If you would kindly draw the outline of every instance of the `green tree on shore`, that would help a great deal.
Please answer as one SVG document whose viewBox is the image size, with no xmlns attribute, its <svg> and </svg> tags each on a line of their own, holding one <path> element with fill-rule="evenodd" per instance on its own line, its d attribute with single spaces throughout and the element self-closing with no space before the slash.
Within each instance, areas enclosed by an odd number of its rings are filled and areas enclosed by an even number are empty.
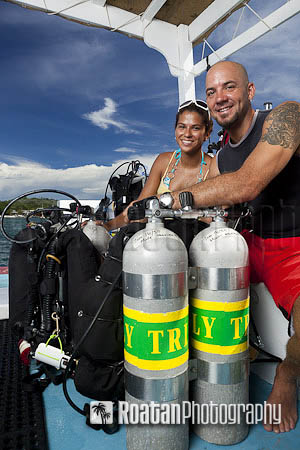
<svg viewBox="0 0 300 450">
<path fill-rule="evenodd" d="M 31 211 L 40 208 L 45 208 L 57 205 L 57 200 L 53 199 L 45 198 L 23 198 L 12 205 L 7 212 L 7 214 L 21 214 L 25 211 Z M 11 200 L 0 201 L 0 214 L 3 212 L 4 208 L 8 205 Z"/>
</svg>

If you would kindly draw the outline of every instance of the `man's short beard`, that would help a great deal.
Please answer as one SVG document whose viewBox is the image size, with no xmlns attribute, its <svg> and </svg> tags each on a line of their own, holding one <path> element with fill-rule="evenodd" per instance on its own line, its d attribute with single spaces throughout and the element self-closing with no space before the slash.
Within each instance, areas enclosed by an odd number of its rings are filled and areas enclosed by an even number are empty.
<svg viewBox="0 0 300 450">
<path fill-rule="evenodd" d="M 250 107 L 251 110 L 251 104 L 249 100 L 249 104 L 245 103 L 243 108 L 239 111 L 236 111 L 233 117 L 227 121 L 225 118 L 224 121 L 220 122 L 215 118 L 218 124 L 222 127 L 227 131 L 229 131 L 237 126 L 242 123 Z"/>
<path fill-rule="evenodd" d="M 226 130 L 229 130 L 239 122 L 239 115 L 237 112 L 230 120 L 224 119 L 224 121 L 219 121 L 216 119 L 215 119 L 218 124 Z"/>
</svg>

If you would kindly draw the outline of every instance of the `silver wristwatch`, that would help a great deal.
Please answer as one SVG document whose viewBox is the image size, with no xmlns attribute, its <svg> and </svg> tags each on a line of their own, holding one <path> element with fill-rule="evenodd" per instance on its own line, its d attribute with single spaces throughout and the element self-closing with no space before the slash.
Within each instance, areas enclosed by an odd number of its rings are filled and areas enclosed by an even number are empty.
<svg viewBox="0 0 300 450">
<path fill-rule="evenodd" d="M 171 209 L 174 203 L 174 200 L 171 194 L 172 193 L 166 192 L 161 195 L 159 199 L 159 205 L 164 208 L 169 209 Z"/>
</svg>

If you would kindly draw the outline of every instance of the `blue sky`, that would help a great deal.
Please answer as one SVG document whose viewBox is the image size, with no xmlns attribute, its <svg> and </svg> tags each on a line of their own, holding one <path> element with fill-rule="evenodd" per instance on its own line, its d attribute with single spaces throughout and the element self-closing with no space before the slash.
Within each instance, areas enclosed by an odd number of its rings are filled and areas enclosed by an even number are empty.
<svg viewBox="0 0 300 450">
<path fill-rule="evenodd" d="M 33 11 L 0 0 L 0 100 L 0 199 L 9 199 L 29 190 L 48 187 L 65 190 L 81 198 L 98 199 L 102 197 L 109 176 L 120 162 L 139 158 L 148 168 L 158 153 L 176 148 L 174 138 L 174 121 L 178 102 L 177 79 L 171 76 L 166 62 L 163 56 L 140 41 L 115 32 L 83 26 L 45 13 Z M 300 46 L 300 14 L 293 18 L 262 38 L 233 55 L 230 59 L 246 64 L 250 79 L 255 82 L 257 90 L 253 104 L 255 108 L 262 108 L 265 101 L 272 101 L 274 106 L 287 99 L 300 100 L 299 50 Z M 232 35 L 240 14 L 238 11 L 210 36 L 209 42 L 215 49 Z M 251 0 L 250 5 L 264 17 L 286 1 L 283 0 Z M 242 16 L 240 32 L 244 29 L 246 23 L 254 24 L 258 20 L 247 10 Z M 198 98 L 203 98 L 205 74 L 197 78 L 196 89 Z M 195 51 L 195 61 L 202 51 L 200 45 Z M 215 125 L 214 139 L 219 128 Z"/>
</svg>

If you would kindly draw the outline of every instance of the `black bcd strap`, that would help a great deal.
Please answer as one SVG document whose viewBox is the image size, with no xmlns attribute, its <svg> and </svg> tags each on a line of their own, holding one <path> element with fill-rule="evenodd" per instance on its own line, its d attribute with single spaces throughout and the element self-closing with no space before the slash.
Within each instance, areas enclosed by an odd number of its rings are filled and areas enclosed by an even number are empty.
<svg viewBox="0 0 300 450">
<path fill-rule="evenodd" d="M 29 392 L 34 392 L 38 391 L 42 392 L 48 387 L 51 382 L 55 385 L 62 384 L 63 374 L 55 369 L 55 372 L 51 371 L 46 365 L 42 364 L 37 371 L 31 374 L 26 375 L 22 380 L 22 386 L 24 391 Z M 45 375 L 45 377 L 42 376 Z"/>
</svg>

